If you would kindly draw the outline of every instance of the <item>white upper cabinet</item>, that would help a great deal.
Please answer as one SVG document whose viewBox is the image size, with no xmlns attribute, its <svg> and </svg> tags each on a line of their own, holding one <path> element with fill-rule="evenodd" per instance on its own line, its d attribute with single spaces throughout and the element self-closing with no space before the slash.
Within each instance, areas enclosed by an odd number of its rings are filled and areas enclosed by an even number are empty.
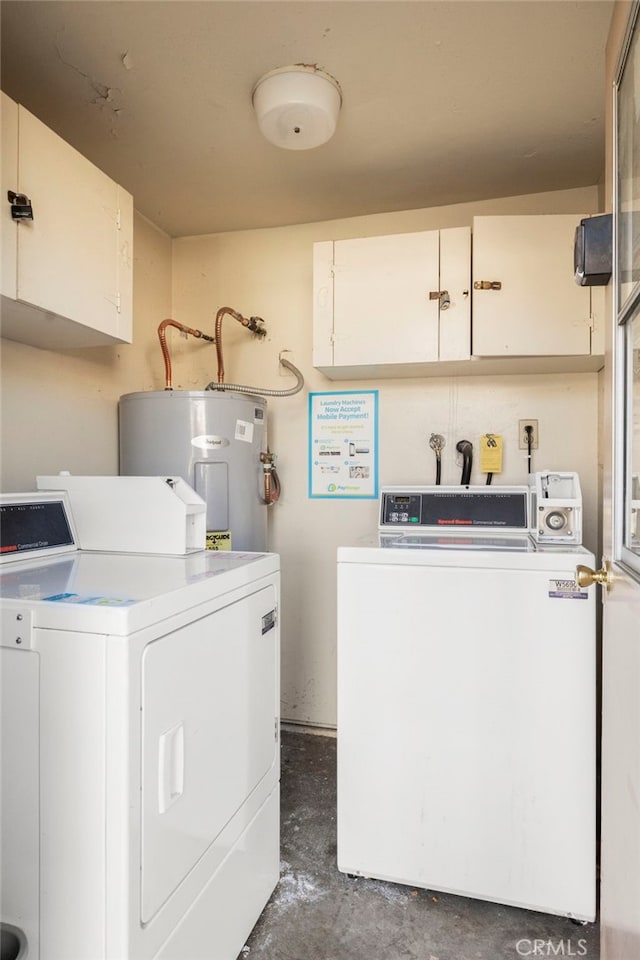
<svg viewBox="0 0 640 960">
<path fill-rule="evenodd" d="M 570 372 L 596 371 L 603 366 L 605 315 L 604 287 L 581 287 L 575 282 L 573 261 L 575 230 L 583 215 L 482 216 L 473 219 L 473 257 L 469 227 L 356 239 L 314 243 L 314 321 L 313 364 L 331 379 Z"/>
<path fill-rule="evenodd" d="M 47 349 L 90 346 L 132 341 L 133 200 L 129 194 L 30 113 L 2 94 L 2 281 L 2 336 Z M 7 191 L 27 196 L 33 208 L 33 220 L 13 221 Z"/>
<path fill-rule="evenodd" d="M 344 375 L 365 376 L 403 375 L 404 365 L 470 359 L 470 228 L 453 229 L 314 243 L 314 365 L 331 375 L 338 369 Z"/>
<path fill-rule="evenodd" d="M 508 357 L 589 356 L 592 352 L 592 317 L 590 288 L 577 286 L 573 276 L 574 233 L 581 217 L 576 215 L 476 216 L 473 221 L 473 315 L 472 354 L 478 357 Z"/>
</svg>

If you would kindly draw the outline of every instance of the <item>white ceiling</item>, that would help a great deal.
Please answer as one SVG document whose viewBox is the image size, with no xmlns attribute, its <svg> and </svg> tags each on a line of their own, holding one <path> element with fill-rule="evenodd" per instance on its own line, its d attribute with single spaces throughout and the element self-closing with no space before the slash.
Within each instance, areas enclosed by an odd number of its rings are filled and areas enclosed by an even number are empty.
<svg viewBox="0 0 640 960">
<path fill-rule="evenodd" d="M 290 224 L 590 185 L 602 180 L 604 161 L 604 53 L 612 2 L 561 0 L 375 0 L 115 0 L 3 0 L 1 5 L 2 87 L 134 194 L 136 208 L 173 236 Z M 310 151 L 284 151 L 266 142 L 258 131 L 250 97 L 257 78 L 274 68 L 300 62 L 315 64 L 338 79 L 344 96 L 336 137 L 324 146 Z"/>
</svg>

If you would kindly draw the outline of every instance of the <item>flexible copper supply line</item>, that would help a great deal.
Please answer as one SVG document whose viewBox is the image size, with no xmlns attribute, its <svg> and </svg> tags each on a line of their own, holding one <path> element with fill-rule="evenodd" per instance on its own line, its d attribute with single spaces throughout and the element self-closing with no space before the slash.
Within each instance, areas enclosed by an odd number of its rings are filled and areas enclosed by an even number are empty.
<svg viewBox="0 0 640 960">
<path fill-rule="evenodd" d="M 173 326 L 181 332 L 209 342 L 214 342 L 214 338 L 205 334 L 198 329 L 191 328 L 172 319 L 169 318 L 162 321 L 158 327 L 158 334 L 164 360 L 165 368 L 165 390 L 172 390 L 172 374 L 171 363 L 165 330 L 167 326 Z"/>
<path fill-rule="evenodd" d="M 245 318 L 242 314 L 232 308 L 227 306 L 222 306 L 217 312 L 215 322 L 215 340 L 218 366 L 217 379 L 218 383 L 224 383 L 224 367 L 222 341 L 222 322 L 225 315 L 228 314 L 253 332 L 260 336 L 266 336 L 266 330 L 260 325 L 264 322 L 258 317 Z"/>
<path fill-rule="evenodd" d="M 265 504 L 270 505 L 278 501 L 280 496 L 281 488 L 279 477 L 275 465 L 275 456 L 267 449 L 266 453 L 261 453 L 260 460 L 263 465 L 264 479 L 264 495 L 263 500 Z"/>
<path fill-rule="evenodd" d="M 266 495 L 265 500 L 269 506 L 279 500 L 281 489 L 280 481 L 275 467 L 273 467 L 271 473 L 271 479 L 269 485 L 268 498 Z"/>
</svg>

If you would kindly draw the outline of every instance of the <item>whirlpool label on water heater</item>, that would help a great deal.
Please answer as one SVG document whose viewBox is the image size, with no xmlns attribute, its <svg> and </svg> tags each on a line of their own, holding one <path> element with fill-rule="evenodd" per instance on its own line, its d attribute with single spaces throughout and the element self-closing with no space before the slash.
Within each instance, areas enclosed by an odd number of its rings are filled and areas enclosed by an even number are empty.
<svg viewBox="0 0 640 960">
<path fill-rule="evenodd" d="M 223 437 L 214 435 L 200 435 L 191 439 L 191 444 L 200 449 L 207 450 L 218 449 L 229 446 L 230 442 L 229 440 Z"/>
</svg>

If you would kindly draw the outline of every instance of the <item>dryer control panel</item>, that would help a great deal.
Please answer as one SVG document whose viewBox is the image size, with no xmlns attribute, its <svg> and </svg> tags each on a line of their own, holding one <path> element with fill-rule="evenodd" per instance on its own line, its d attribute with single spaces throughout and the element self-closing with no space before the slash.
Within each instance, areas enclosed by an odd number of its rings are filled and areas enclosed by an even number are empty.
<svg viewBox="0 0 640 960">
<path fill-rule="evenodd" d="M 63 492 L 51 493 L 32 492 L 34 493 L 0 494 L 0 564 L 27 558 L 52 556 L 77 551 L 77 538 L 67 496 Z"/>
</svg>

